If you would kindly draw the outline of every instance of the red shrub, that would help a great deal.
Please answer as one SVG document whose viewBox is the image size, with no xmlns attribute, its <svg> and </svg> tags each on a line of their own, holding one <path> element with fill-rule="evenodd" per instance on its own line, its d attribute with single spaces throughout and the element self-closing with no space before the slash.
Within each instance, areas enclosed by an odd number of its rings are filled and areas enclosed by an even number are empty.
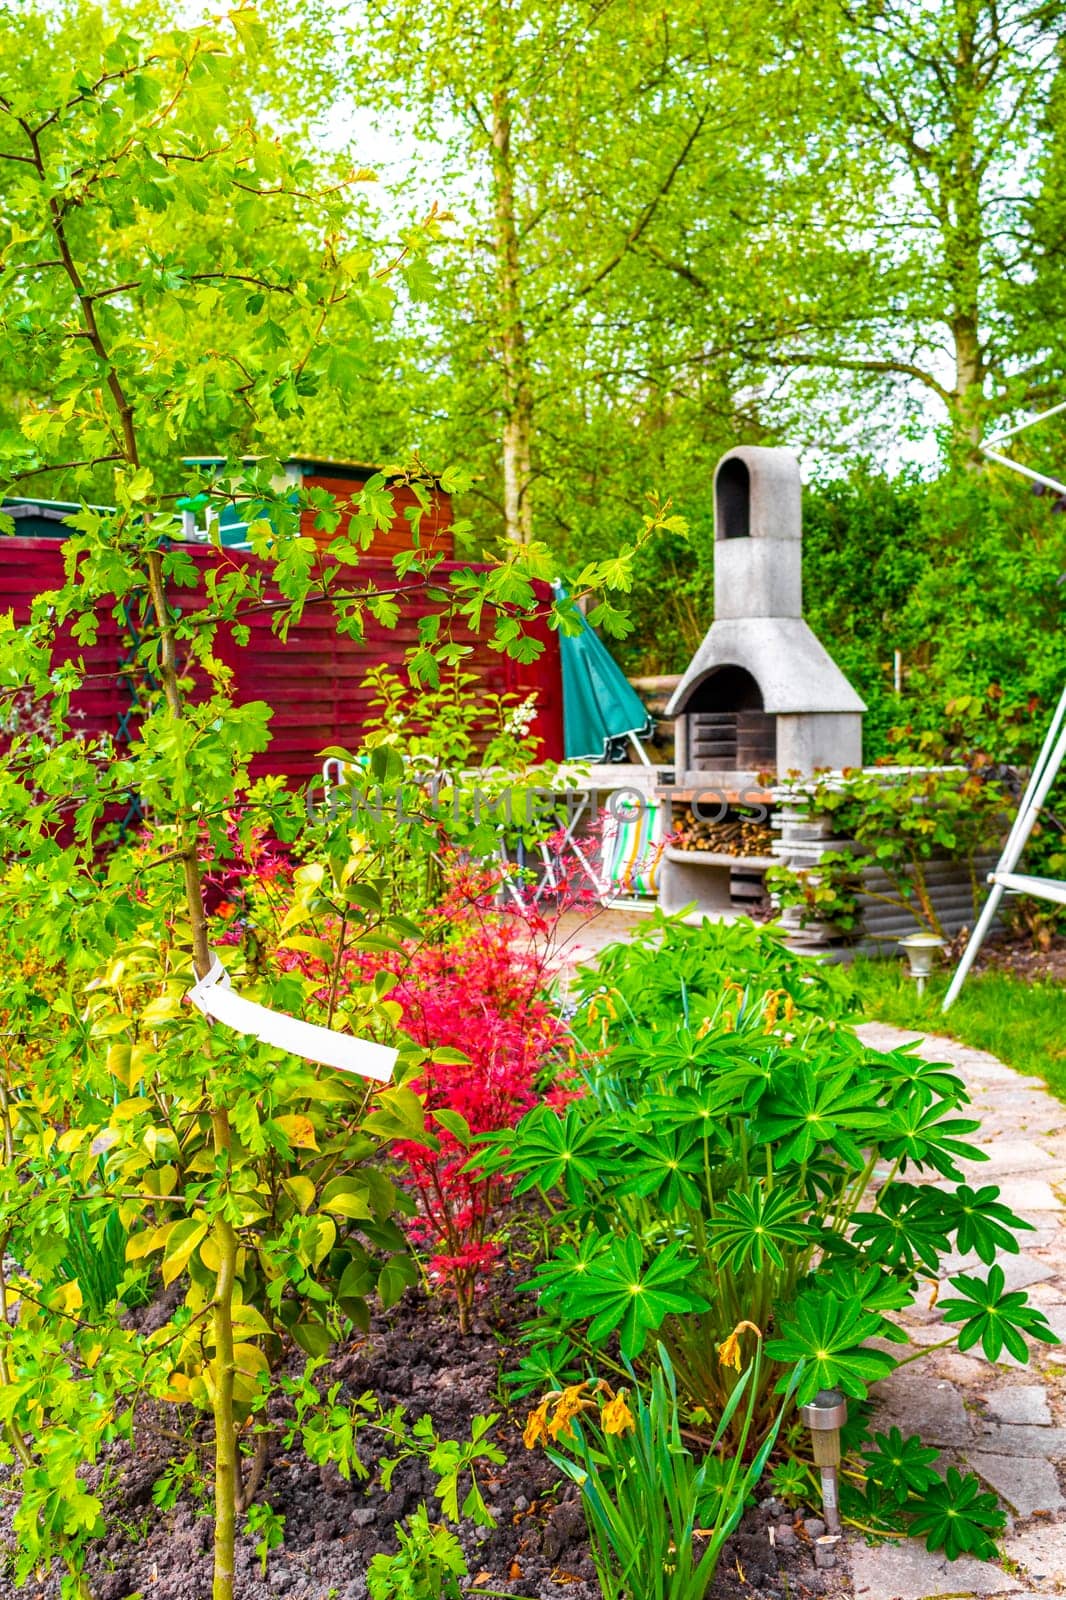
<svg viewBox="0 0 1066 1600">
<path fill-rule="evenodd" d="M 423 1096 L 440 1150 L 409 1142 L 400 1148 L 420 1210 L 409 1226 L 413 1240 L 430 1255 L 430 1274 L 456 1295 L 461 1328 L 467 1329 L 475 1293 L 500 1254 L 500 1211 L 508 1196 L 506 1183 L 462 1171 L 469 1155 L 464 1141 L 432 1114 L 439 1109 L 459 1113 L 472 1133 L 514 1125 L 553 1084 L 547 1075 L 549 1061 L 567 1033 L 546 992 L 552 976 L 551 943 L 552 920 L 533 912 L 499 910 L 500 875 L 453 864 L 446 899 L 428 916 L 429 942 L 378 961 L 398 977 L 389 997 L 403 1008 L 402 1026 L 422 1047 L 446 1054 L 430 1063 L 415 1086 Z"/>
<path fill-rule="evenodd" d="M 560 919 L 567 910 L 595 903 L 595 894 L 578 862 L 557 863 L 555 888 L 547 910 L 503 868 L 476 867 L 453 854 L 445 859 L 446 896 L 435 907 L 420 914 L 426 937 L 388 954 L 346 951 L 339 971 L 314 956 L 283 948 L 276 953 L 280 964 L 323 979 L 321 999 L 327 1006 L 331 983 L 335 996 L 387 969 L 396 977 L 388 998 L 401 1006 L 401 1027 L 434 1057 L 413 1086 L 422 1094 L 439 1150 L 409 1141 L 394 1147 L 419 1210 L 408 1226 L 412 1242 L 429 1257 L 430 1278 L 456 1295 L 461 1329 L 468 1329 L 476 1291 L 486 1282 L 501 1251 L 500 1237 L 509 1184 L 462 1171 L 470 1156 L 460 1127 L 447 1128 L 434 1112 L 457 1113 L 472 1134 L 514 1125 L 540 1098 L 563 1104 L 574 1092 L 553 1062 L 569 1035 L 550 994 L 561 959 Z M 279 922 L 291 893 L 291 862 L 256 835 L 248 844 L 235 839 L 234 865 L 213 875 L 215 909 L 229 926 L 215 938 L 237 940 L 244 935 L 242 879 L 253 875 Z M 337 925 L 315 930 L 330 943 L 337 935 Z"/>
</svg>

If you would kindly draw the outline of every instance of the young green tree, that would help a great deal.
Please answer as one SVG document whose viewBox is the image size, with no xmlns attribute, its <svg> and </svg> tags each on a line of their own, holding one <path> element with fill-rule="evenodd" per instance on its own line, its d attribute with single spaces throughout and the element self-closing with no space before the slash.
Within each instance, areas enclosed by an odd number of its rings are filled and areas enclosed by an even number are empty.
<svg viewBox="0 0 1066 1600">
<path fill-rule="evenodd" d="M 655 309 L 646 305 L 644 255 L 682 173 L 691 171 L 694 186 L 734 116 L 733 68 L 722 64 L 725 9 L 689 4 L 654 17 L 632 4 L 583 4 L 555 9 L 515 0 L 504 6 L 369 7 L 353 37 L 347 83 L 356 103 L 374 105 L 383 124 L 412 119 L 422 183 L 434 169 L 449 177 L 448 209 L 457 215 L 451 249 L 441 252 L 443 292 L 414 324 L 419 359 L 413 381 L 428 428 L 477 468 L 482 528 L 524 542 L 536 533 L 587 554 L 658 484 L 658 472 L 638 471 L 638 482 L 621 487 L 624 467 L 646 447 L 648 434 L 686 398 L 676 390 L 675 331 L 657 326 Z M 731 413 L 726 359 L 698 378 L 696 407 L 706 404 L 714 420 Z M 586 523 L 590 508 L 600 524 L 590 544 Z M 738 72 L 748 44 L 737 38 Z M 723 83 L 710 80 L 712 61 Z M 378 48 L 366 49 L 367 29 Z"/>
<path fill-rule="evenodd" d="M 159 702 L 132 754 L 132 770 L 68 737 L 59 701 L 49 759 L 73 787 L 78 803 L 74 846 L 58 853 L 68 875 L 85 889 L 100 874 L 92 856 L 107 807 L 131 786 L 149 811 L 167 872 L 177 872 L 184 902 L 178 916 L 193 974 L 203 978 L 211 966 L 201 861 L 205 830 L 211 851 L 250 754 L 264 742 L 267 707 L 230 707 L 212 654 L 210 614 L 193 637 L 180 623 L 168 588 L 190 578 L 187 562 L 165 540 L 175 527 L 175 472 L 159 469 L 206 429 L 222 454 L 256 443 L 258 430 L 298 415 L 301 399 L 327 377 L 329 317 L 348 298 L 376 294 L 376 271 L 350 227 L 346 191 L 262 126 L 231 112 L 231 72 L 267 47 L 252 13 L 236 11 L 219 27 L 138 34 L 133 17 L 112 25 L 92 6 L 76 6 L 61 16 L 10 13 L 4 25 L 0 71 L 0 158 L 6 198 L 1 362 L 20 428 L 4 440 L 3 475 L 7 490 L 43 479 L 77 496 L 109 469 L 115 512 L 84 512 L 66 550 L 69 583 L 36 603 L 30 631 L 7 635 L 7 692 L 50 692 L 57 628 L 67 623 L 81 642 L 92 641 L 97 607 L 147 607 L 132 672 L 159 686 Z M 181 1169 L 197 1127 L 207 1136 L 199 1169 L 213 1180 L 177 1226 L 182 1243 L 179 1269 L 199 1247 L 213 1277 L 202 1311 L 211 1328 L 205 1393 L 215 1420 L 215 1600 L 232 1596 L 235 1517 L 244 1495 L 238 1449 L 242 1226 L 250 1217 L 239 1196 L 249 1173 L 232 1121 L 233 1085 L 201 1027 L 187 1025 L 175 1043 L 171 1071 L 195 1084 L 184 1100 L 172 1077 L 170 1126 L 187 1129 L 167 1148 Z M 9 782 L 23 797 L 15 851 L 30 863 L 56 851 L 56 829 L 69 828 L 67 795 L 54 791 L 37 812 L 25 799 L 40 790 L 40 739 L 17 738 L 8 760 Z M 296 601 L 306 592 L 312 552 L 275 495 L 275 570 Z M 119 924 L 136 924 L 129 875 L 111 870 Z M 216 599 L 216 620 L 256 593 L 257 581 L 248 574 Z M 167 1189 L 133 1164 L 126 1176 L 147 1207 Z M 215 684 L 206 701 L 189 701 L 189 654 Z M 303 249 L 275 252 L 275 228 L 293 234 Z M 63 675 L 67 691 L 80 681 L 76 660 Z"/>
<path fill-rule="evenodd" d="M 725 323 L 750 380 L 767 385 L 785 378 L 823 427 L 832 414 L 833 391 L 852 399 L 851 413 L 890 386 L 926 395 L 966 450 L 979 442 L 989 408 L 1028 403 L 1046 390 L 1046 374 L 1019 375 L 1026 291 L 1018 288 L 1035 243 L 1033 202 L 1057 115 L 1052 91 L 1063 32 L 1061 7 L 1020 1 L 1005 7 L 982 0 L 927 6 L 830 2 L 793 7 L 791 43 L 766 35 L 762 67 L 753 71 L 726 157 L 725 191 L 742 254 L 723 249 L 723 234 L 708 224 L 721 188 L 691 170 L 664 209 L 646 255 L 673 280 L 677 298 L 662 297 L 664 318 L 692 327 L 696 351 Z M 786 94 L 781 115 L 766 114 L 765 85 L 776 61 Z M 755 159 L 759 182 L 744 183 L 744 168 Z M 752 141 L 746 130 L 757 120 L 761 138 Z"/>
<path fill-rule="evenodd" d="M 74 0 L 61 12 L 9 11 L 0 27 L 0 162 L 6 204 L 0 278 L 0 381 L 11 424 L 0 442 L 0 491 L 43 486 L 84 504 L 63 547 L 66 582 L 34 600 L 28 625 L 2 624 L 0 680 L 9 743 L 0 775 L 7 858 L 0 899 L 30 947 L 30 968 L 10 985 L 11 1032 L 22 1044 L 3 1061 L 0 1231 L 17 1258 L 18 1320 L 0 1316 L 0 1379 L 6 1447 L 21 1461 L 20 1576 L 61 1552 L 70 1566 L 67 1594 L 82 1595 L 79 1561 L 101 1511 L 80 1473 L 141 1388 L 203 1406 L 214 1417 L 214 1600 L 232 1600 L 236 1522 L 263 1473 L 263 1407 L 285 1348 L 319 1355 L 346 1320 L 365 1318 L 367 1294 L 395 1295 L 406 1281 L 392 1183 L 366 1163 L 383 1143 L 422 1132 L 420 1104 L 403 1084 L 374 1094 L 208 1025 L 181 1001 L 212 966 L 204 872 L 231 851 L 232 806 L 247 793 L 247 761 L 269 739 L 269 706 L 233 704 L 213 644 L 220 629 L 243 643 L 248 610 L 269 602 L 281 634 L 307 603 L 332 606 L 339 627 L 358 634 L 364 614 L 394 619 L 399 585 L 431 576 L 433 559 L 408 551 L 381 587 L 338 567 L 322 568 L 267 449 L 317 399 L 341 406 L 360 356 L 348 360 L 352 327 L 376 325 L 398 274 L 418 275 L 435 227 L 405 230 L 382 258 L 363 235 L 346 176 L 249 113 L 254 85 L 274 58 L 272 41 L 248 10 L 193 29 L 159 26 L 150 8 L 113 20 Z M 147 1340 L 80 1308 L 80 1288 L 57 1277 L 72 1206 L 117 1207 L 133 1262 L 161 1252 L 163 1282 L 181 1281 L 186 1299 L 166 1328 Z M 525 633 L 535 578 L 552 574 L 545 550 L 530 544 L 489 570 L 457 575 L 411 656 L 410 682 L 434 681 L 461 656 L 445 623 L 453 612 L 491 633 L 499 650 L 524 655 L 541 647 Z M 126 748 L 79 736 L 69 696 L 89 679 L 84 657 L 107 613 L 131 630 L 129 658 L 114 670 L 136 680 L 143 718 Z M 371 868 L 340 826 L 324 838 L 309 823 L 301 919 L 319 917 L 347 938 L 388 921 L 361 880 Z M 179 541 L 175 502 L 184 487 L 250 501 L 256 561 L 194 563 Z M 269 1004 L 315 1012 L 321 984 L 263 972 L 251 948 L 236 968 Z M 387 1032 L 395 1020 L 379 988 L 325 1006 L 328 1026 Z M 371 479 L 338 553 L 352 562 L 392 510 L 384 479 Z M 204 442 L 228 464 L 216 479 L 184 473 L 176 462 Z M 265 817 L 291 840 L 298 831 L 299 800 L 275 791 Z M 142 843 L 115 842 L 115 821 L 134 796 L 146 820 Z M 625 582 L 625 560 L 577 574 L 578 586 Z M 335 527 L 336 509 L 322 496 L 313 505 L 323 529 Z M 9 1306 L 5 1269 L 0 1269 L 0 1312 Z"/>
</svg>

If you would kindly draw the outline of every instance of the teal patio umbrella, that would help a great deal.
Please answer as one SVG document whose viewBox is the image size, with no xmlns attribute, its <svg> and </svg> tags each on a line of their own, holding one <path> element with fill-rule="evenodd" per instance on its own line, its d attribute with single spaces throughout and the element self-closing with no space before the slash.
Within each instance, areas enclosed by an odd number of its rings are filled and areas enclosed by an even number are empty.
<svg viewBox="0 0 1066 1600">
<path fill-rule="evenodd" d="M 625 758 L 625 740 L 631 737 L 636 741 L 652 732 L 653 721 L 616 662 L 589 624 L 581 617 L 581 632 L 572 635 L 559 631 L 563 689 L 564 751 L 566 760 L 620 761 Z M 556 596 L 565 599 L 565 591 L 556 584 Z M 637 742 L 641 760 L 647 759 Z"/>
</svg>

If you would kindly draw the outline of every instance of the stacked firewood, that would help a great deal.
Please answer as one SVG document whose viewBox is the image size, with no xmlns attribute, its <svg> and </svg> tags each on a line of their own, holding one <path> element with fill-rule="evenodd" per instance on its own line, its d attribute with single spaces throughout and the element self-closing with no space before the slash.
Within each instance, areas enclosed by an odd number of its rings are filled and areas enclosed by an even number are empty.
<svg viewBox="0 0 1066 1600">
<path fill-rule="evenodd" d="M 675 818 L 675 834 L 672 842 L 682 850 L 709 852 L 741 857 L 770 855 L 773 836 L 771 829 L 765 824 L 739 818 L 730 818 L 720 821 L 701 821 L 690 806 Z"/>
</svg>

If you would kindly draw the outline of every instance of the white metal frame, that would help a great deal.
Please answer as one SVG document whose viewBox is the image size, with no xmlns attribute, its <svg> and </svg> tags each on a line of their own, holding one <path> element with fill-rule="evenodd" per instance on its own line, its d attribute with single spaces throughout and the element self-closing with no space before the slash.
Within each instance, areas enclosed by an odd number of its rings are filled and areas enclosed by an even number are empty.
<svg viewBox="0 0 1066 1600">
<path fill-rule="evenodd" d="M 1066 906 L 1066 882 L 1017 873 L 1018 862 L 1061 768 L 1066 762 L 1066 693 L 1064 689 L 997 866 L 987 877 L 992 888 L 945 996 L 941 1011 L 946 1012 L 958 997 L 966 977 L 990 929 L 1005 893 L 1025 894 Z M 1066 497 L 1066 485 L 1034 471 L 989 448 L 1050 417 L 1066 411 L 1066 401 L 1046 412 L 993 436 L 982 450 L 986 457 Z"/>
</svg>

